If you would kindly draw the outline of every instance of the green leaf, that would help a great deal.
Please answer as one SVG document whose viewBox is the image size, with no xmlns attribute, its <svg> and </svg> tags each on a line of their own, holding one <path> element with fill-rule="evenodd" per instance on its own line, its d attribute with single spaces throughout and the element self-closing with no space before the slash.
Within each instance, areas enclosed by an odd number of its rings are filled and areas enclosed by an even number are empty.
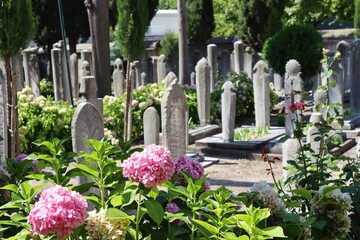
<svg viewBox="0 0 360 240">
<path fill-rule="evenodd" d="M 5 186 L 0 188 L 0 189 L 4 190 L 8 190 L 14 192 L 14 193 L 18 193 L 18 189 L 19 190 L 17 186 L 14 184 L 9 184 Z"/>
<path fill-rule="evenodd" d="M 320 221 L 315 221 L 312 225 L 312 227 L 322 230 L 327 224 L 327 221 L 325 220 L 318 220 Z"/>
<path fill-rule="evenodd" d="M 124 212 L 118 209 L 114 208 L 110 208 L 106 210 L 106 217 L 115 218 L 129 218 L 130 216 Z"/>
<path fill-rule="evenodd" d="M 308 200 L 311 200 L 312 199 L 312 195 L 310 191 L 306 189 L 302 188 L 303 189 L 297 189 L 290 191 L 292 192 L 303 197 Z"/>
<path fill-rule="evenodd" d="M 121 206 L 123 203 L 123 198 L 124 200 L 123 196 L 119 195 L 117 196 L 115 196 L 111 198 L 110 202 L 114 207 Z"/>
<path fill-rule="evenodd" d="M 337 84 L 335 80 L 332 79 L 329 81 L 329 85 L 333 88 L 335 88 Z"/>
<path fill-rule="evenodd" d="M 85 172 L 97 178 L 99 177 L 99 173 L 97 169 L 86 165 L 84 164 L 75 164 L 76 167 Z"/>
<path fill-rule="evenodd" d="M 19 222 L 23 220 L 25 220 L 26 222 L 27 218 L 27 217 L 20 213 L 16 213 L 16 214 L 10 216 L 10 219 L 15 222 Z"/>
<path fill-rule="evenodd" d="M 149 199 L 145 201 L 145 205 L 147 209 L 149 215 L 159 226 L 162 221 L 164 217 L 164 210 L 161 204 L 158 202 L 152 199 Z"/>
<path fill-rule="evenodd" d="M 284 235 L 282 227 L 278 226 L 271 226 L 273 227 L 269 227 L 262 229 L 263 235 L 265 235 L 278 238 L 286 238 L 286 236 Z"/>
<path fill-rule="evenodd" d="M 216 227 L 206 222 L 199 220 L 195 219 L 191 219 L 191 221 L 203 235 L 209 239 L 213 236 L 218 234 L 219 233 L 219 229 Z"/>
<path fill-rule="evenodd" d="M 31 189 L 32 189 L 31 185 L 27 182 L 23 182 L 21 185 L 21 187 L 24 192 L 26 197 L 30 196 L 31 194 Z"/>
</svg>

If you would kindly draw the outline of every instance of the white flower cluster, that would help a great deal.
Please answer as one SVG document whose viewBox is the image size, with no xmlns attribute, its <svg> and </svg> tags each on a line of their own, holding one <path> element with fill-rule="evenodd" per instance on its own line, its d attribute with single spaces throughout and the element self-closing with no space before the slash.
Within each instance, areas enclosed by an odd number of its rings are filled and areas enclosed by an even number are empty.
<svg viewBox="0 0 360 240">
<path fill-rule="evenodd" d="M 118 99 L 117 97 L 111 96 L 106 95 L 106 97 L 105 95 L 103 100 L 105 104 L 106 102 L 109 106 L 113 106 Z"/>
<path fill-rule="evenodd" d="M 110 140 L 111 145 L 115 146 L 119 146 L 119 141 L 116 137 L 116 133 L 114 132 L 113 132 L 107 128 L 104 128 L 104 136 L 105 138 Z"/>
<path fill-rule="evenodd" d="M 251 196 L 257 199 L 262 203 L 264 208 L 269 208 L 269 209 L 272 215 L 280 211 L 285 211 L 285 206 L 283 202 L 279 197 L 276 191 L 265 181 L 262 180 L 257 183 L 256 183 L 251 187 L 249 191 Z"/>
<path fill-rule="evenodd" d="M 350 230 L 351 226 L 351 220 L 349 216 L 350 212 L 352 208 L 352 202 L 351 198 L 348 193 L 342 193 L 339 188 L 329 192 L 324 192 L 324 190 L 330 186 L 321 186 L 315 196 L 312 200 L 312 207 L 316 216 L 326 215 L 331 221 L 327 226 L 327 232 L 329 239 L 341 239 L 346 237 Z"/>
</svg>

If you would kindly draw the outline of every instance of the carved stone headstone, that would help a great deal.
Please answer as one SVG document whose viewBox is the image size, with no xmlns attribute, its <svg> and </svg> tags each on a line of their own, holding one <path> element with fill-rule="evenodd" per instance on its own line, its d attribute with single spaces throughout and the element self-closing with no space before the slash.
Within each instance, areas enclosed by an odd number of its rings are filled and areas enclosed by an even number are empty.
<svg viewBox="0 0 360 240">
<path fill-rule="evenodd" d="M 90 65 L 88 61 L 83 61 L 82 64 L 81 76 L 82 78 L 84 77 L 91 76 L 91 70 Z"/>
<path fill-rule="evenodd" d="M 80 102 L 77 107 L 74 114 L 71 127 L 72 141 L 73 151 L 78 153 L 82 151 L 91 152 L 90 148 L 84 144 L 88 139 L 92 139 L 101 140 L 104 136 L 104 125 L 103 120 L 98 110 L 91 103 L 87 102 Z M 85 177 L 81 177 L 74 180 L 76 185 L 87 183 L 87 179 Z M 77 162 L 81 163 L 83 159 L 76 159 Z"/>
<path fill-rule="evenodd" d="M 6 86 L 6 79 L 3 73 L 2 69 L 0 69 L 0 134 L 3 138 L 4 140 L 0 142 L 0 163 L 5 164 L 5 157 L 7 157 L 8 156 L 7 151 L 8 150 L 7 141 L 8 137 L 7 136 L 7 107 Z"/>
<path fill-rule="evenodd" d="M 157 69 L 158 83 L 159 83 L 166 77 L 167 73 L 167 63 L 165 55 L 160 55 L 160 56 L 157 62 Z"/>
<path fill-rule="evenodd" d="M 186 97 L 183 90 L 179 84 L 176 78 L 164 91 L 161 106 L 162 128 L 162 137 L 163 145 L 169 149 L 173 160 L 186 153 L 186 145 L 188 136 L 187 127 L 188 121 L 186 118 L 186 111 L 187 107 L 186 102 Z"/>
<path fill-rule="evenodd" d="M 295 94 L 294 91 L 297 91 L 302 92 L 303 90 L 303 82 L 300 76 L 301 74 L 301 66 L 298 61 L 292 59 L 287 62 L 285 67 L 286 71 L 285 76 L 286 76 L 285 83 L 285 112 L 287 116 L 285 118 L 285 126 L 286 132 L 285 132 L 287 136 L 291 136 L 293 132 L 293 125 L 292 123 L 296 118 L 295 114 L 297 114 L 295 111 L 295 113 L 289 112 L 288 106 L 293 103 L 302 101 L 302 96 L 299 94 Z M 297 118 L 297 119 L 301 120 L 300 116 L 298 114 Z"/>
<path fill-rule="evenodd" d="M 30 80 L 29 63 L 30 53 L 28 49 L 24 49 L 26 50 L 22 51 L 23 59 L 23 68 L 24 72 L 25 84 L 26 86 L 30 86 Z"/>
<path fill-rule="evenodd" d="M 77 97 L 79 93 L 79 77 L 78 79 L 79 74 L 78 63 L 78 57 L 76 53 L 74 53 L 70 55 L 70 67 L 71 77 L 72 91 L 72 95 L 73 97 Z"/>
<path fill-rule="evenodd" d="M 234 71 L 237 73 L 239 73 L 244 70 L 244 56 L 245 50 L 244 45 L 242 41 L 236 41 L 234 44 Z"/>
<path fill-rule="evenodd" d="M 229 73 L 231 69 L 230 56 L 230 52 L 228 50 L 224 50 L 221 52 L 219 68 L 220 74 L 223 78 L 223 79 L 227 79 L 228 77 L 228 73 Z"/>
<path fill-rule="evenodd" d="M 253 67 L 252 69 L 253 58 L 253 54 L 251 48 L 246 50 L 249 50 L 245 52 L 243 56 L 243 71 L 247 74 L 249 78 L 252 78 L 252 73 Z"/>
<path fill-rule="evenodd" d="M 178 77 L 174 74 L 176 73 L 171 72 L 170 71 L 164 79 L 164 89 L 165 89 Z"/>
<path fill-rule="evenodd" d="M 145 72 L 142 72 L 140 76 L 141 80 L 141 86 L 145 86 L 147 82 L 147 76 Z"/>
<path fill-rule="evenodd" d="M 62 73 L 60 66 L 61 49 L 57 48 L 52 48 L 51 51 L 52 71 L 53 79 L 54 93 L 55 101 L 65 100 L 64 99 L 63 92 L 63 88 L 61 82 L 61 71 Z"/>
<path fill-rule="evenodd" d="M 221 95 L 221 99 L 222 131 L 222 139 L 226 142 L 232 142 L 234 139 L 235 118 L 236 116 L 236 93 L 234 92 L 235 88 L 235 85 L 230 81 L 226 81 L 223 86 L 223 92 Z"/>
<path fill-rule="evenodd" d="M 135 71 L 135 82 L 136 88 L 140 88 L 138 87 L 142 86 L 141 83 L 141 77 L 140 66 L 140 62 L 137 60 L 133 62 L 133 64 Z"/>
<path fill-rule="evenodd" d="M 113 76 L 114 88 L 114 95 L 115 97 L 119 97 L 124 91 L 124 76 L 123 63 L 121 59 L 119 58 L 118 57 L 115 61 L 114 66 Z"/>
<path fill-rule="evenodd" d="M 270 91 L 269 87 L 270 81 L 270 76 L 268 72 L 269 70 L 266 64 L 263 60 L 259 60 L 254 67 L 253 88 L 254 94 L 255 116 L 256 128 L 265 128 L 266 126 L 270 126 Z"/>
<path fill-rule="evenodd" d="M 210 92 L 214 91 L 215 90 L 215 86 L 217 79 L 216 80 L 217 74 L 217 46 L 214 44 L 209 44 L 207 47 L 208 62 L 210 66 Z"/>
<path fill-rule="evenodd" d="M 343 84 L 346 89 L 346 87 L 349 79 L 348 78 L 347 72 L 348 74 L 348 62 L 350 46 L 347 41 L 341 40 L 336 46 L 336 50 L 340 52 L 341 56 L 341 62 L 342 74 Z"/>
<path fill-rule="evenodd" d="M 319 128 L 316 126 L 314 125 L 310 127 L 307 132 L 307 143 L 310 143 L 311 148 L 315 153 L 319 153 L 321 143 L 319 140 L 315 141 L 315 137 L 316 138 L 320 136 L 318 133 L 319 133 Z M 311 114 L 310 122 L 314 124 L 317 123 L 321 122 L 322 118 L 322 114 L 318 112 L 315 112 Z"/>
<path fill-rule="evenodd" d="M 87 61 L 89 65 L 89 74 L 90 76 L 92 72 L 93 74 L 93 70 L 94 72 L 92 65 L 93 67 L 92 60 L 92 51 L 87 49 L 85 49 L 81 51 L 80 55 L 82 63 L 83 66 L 84 61 Z"/>
<path fill-rule="evenodd" d="M 22 55 L 18 54 L 12 57 L 11 58 L 11 62 L 13 74 L 13 75 L 14 80 L 16 75 L 17 89 L 19 91 L 24 88 L 24 79 L 23 62 Z"/>
<path fill-rule="evenodd" d="M 360 85 L 360 73 L 359 69 L 360 63 L 360 39 L 356 39 L 352 42 L 351 51 L 351 83 L 350 102 L 351 106 L 357 110 L 357 112 L 360 112 L 360 99 L 358 93 L 359 95 Z"/>
<path fill-rule="evenodd" d="M 284 80 L 283 76 L 279 75 L 281 74 L 274 73 L 274 87 L 275 91 L 280 92 L 282 90 L 284 82 Z"/>
<path fill-rule="evenodd" d="M 131 83 L 131 87 L 132 91 L 134 89 L 136 89 L 136 77 L 137 79 L 136 73 L 136 69 L 135 64 L 133 61 L 130 65 L 130 73 Z"/>
<path fill-rule="evenodd" d="M 96 82 L 94 76 L 88 76 L 81 78 L 80 83 L 79 95 L 82 97 L 78 101 L 80 102 L 88 102 L 95 106 L 96 108 L 99 112 L 102 118 L 103 116 L 103 106 L 102 99 L 97 98 L 97 87 Z"/>
<path fill-rule="evenodd" d="M 287 167 L 288 165 L 288 161 L 293 160 L 297 161 L 298 156 L 297 154 L 300 148 L 300 144 L 298 140 L 293 138 L 289 138 L 283 143 L 282 148 L 282 152 L 283 168 Z M 284 180 L 286 180 L 288 176 L 288 170 L 283 169 L 283 176 Z"/>
<path fill-rule="evenodd" d="M 196 72 L 196 86 L 197 94 L 198 112 L 200 123 L 201 125 L 205 125 L 210 123 L 210 67 L 207 60 L 203 57 L 197 64 L 195 68 Z"/>
<path fill-rule="evenodd" d="M 159 137 L 160 123 L 160 119 L 159 115 L 157 111 L 154 107 L 150 107 L 145 110 L 143 117 L 144 138 L 144 145 L 146 146 L 151 144 L 155 144 L 158 145 L 159 143 Z"/>
<path fill-rule="evenodd" d="M 191 81 L 191 85 L 194 86 L 196 85 L 196 73 L 195 72 L 191 72 L 190 77 Z"/>
<path fill-rule="evenodd" d="M 30 83 L 29 87 L 31 87 L 32 91 L 32 92 L 34 95 L 34 97 L 36 97 L 40 96 L 40 74 L 38 62 L 38 58 L 36 54 L 31 54 L 29 58 L 29 71 Z"/>
<path fill-rule="evenodd" d="M 323 118 L 326 118 L 326 113 L 327 115 L 326 109 L 322 107 L 326 103 L 328 99 L 328 96 L 326 91 L 320 88 L 319 88 L 315 91 L 314 96 L 314 107 L 313 111 L 315 112 L 319 111 L 316 109 L 319 108 L 321 115 L 322 113 Z M 321 106 L 320 107 L 316 107 L 319 106 Z"/>
<path fill-rule="evenodd" d="M 58 65 L 53 64 L 53 68 L 58 68 L 60 85 L 59 89 L 61 92 L 61 100 L 67 101 L 70 102 L 70 89 L 67 71 L 66 61 L 66 57 L 64 51 L 63 41 L 61 39 L 60 41 L 54 44 L 53 45 L 53 49 L 59 49 L 59 57 L 58 55 L 59 60 Z"/>
<path fill-rule="evenodd" d="M 332 70 L 337 74 L 333 74 L 329 80 L 329 81 L 333 81 L 337 84 L 335 86 L 331 86 L 331 83 L 328 89 L 328 96 L 329 104 L 337 104 L 335 103 L 343 104 L 344 90 L 343 68 L 343 66 L 341 60 L 342 59 L 335 59 L 332 65 L 331 66 L 331 70 Z"/>
</svg>

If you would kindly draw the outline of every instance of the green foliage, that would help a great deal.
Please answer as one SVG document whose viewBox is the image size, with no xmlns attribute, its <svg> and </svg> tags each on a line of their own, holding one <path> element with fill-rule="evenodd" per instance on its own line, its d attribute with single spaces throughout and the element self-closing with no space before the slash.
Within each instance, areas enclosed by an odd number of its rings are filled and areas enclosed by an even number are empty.
<svg viewBox="0 0 360 240">
<path fill-rule="evenodd" d="M 164 55 L 169 58 L 169 57 L 178 55 L 178 34 L 174 32 L 170 31 L 169 31 L 165 33 L 165 35 L 161 38 L 160 45 L 160 53 Z"/>
<path fill-rule="evenodd" d="M 217 0 L 213 0 L 214 16 L 215 28 L 212 34 L 214 38 L 215 37 L 225 37 L 236 36 L 239 32 L 239 26 L 240 18 L 238 8 L 239 10 L 240 1 Z"/>
<path fill-rule="evenodd" d="M 138 0 L 117 0 L 118 19 L 118 23 L 116 35 L 116 40 L 122 56 L 130 61 L 140 57 L 143 52 L 145 48 L 144 40 L 148 25 L 148 1 Z"/>
<path fill-rule="evenodd" d="M 237 129 L 234 134 L 234 140 L 237 141 L 249 141 L 255 139 L 264 135 L 268 133 L 269 129 L 268 127 L 263 128 L 249 127 L 244 127 L 246 128 Z"/>
<path fill-rule="evenodd" d="M 214 19 L 214 14 L 213 9 L 212 0 L 186 0 L 186 12 L 187 24 L 188 38 L 191 43 L 198 44 L 202 44 L 206 42 L 211 36 L 212 32 L 215 28 Z"/>
<path fill-rule="evenodd" d="M 307 79 L 319 72 L 321 65 L 320 61 L 322 58 L 322 37 L 316 30 L 316 29 L 309 25 L 293 25 L 284 28 L 273 36 L 274 37 L 268 39 L 264 45 L 263 51 L 263 55 L 269 65 L 273 68 L 275 72 L 283 76 L 285 72 L 285 66 L 288 60 L 293 59 L 297 60 L 301 65 L 302 78 Z"/>
<path fill-rule="evenodd" d="M 239 10 L 239 34 L 246 45 L 250 46 L 258 52 L 261 52 L 264 42 L 268 38 L 274 35 L 278 31 L 282 28 L 282 24 L 281 19 L 284 12 L 286 0 L 252 0 L 248 1 L 242 0 L 244 1 L 240 1 Z"/>
<path fill-rule="evenodd" d="M 157 8 L 166 10 L 169 9 L 177 9 L 177 1 L 175 0 L 159 0 L 159 7 Z"/>
<path fill-rule="evenodd" d="M 24 48 L 31 39 L 33 35 L 34 27 L 34 23 L 32 11 L 32 1 L 26 0 L 20 2 L 16 0 L 7 0 L 1 2 L 0 13 L 0 58 L 5 59 L 9 59 L 13 56 L 19 53 L 21 48 Z"/>
<path fill-rule="evenodd" d="M 354 25 L 355 29 L 354 36 L 355 38 L 359 38 L 360 36 L 360 2 L 359 0 L 355 0 L 354 2 L 355 6 L 354 21 Z"/>
<path fill-rule="evenodd" d="M 45 97 L 51 96 L 52 98 L 54 95 L 54 90 L 53 86 L 51 82 L 44 78 L 40 82 L 40 94 Z"/>
</svg>

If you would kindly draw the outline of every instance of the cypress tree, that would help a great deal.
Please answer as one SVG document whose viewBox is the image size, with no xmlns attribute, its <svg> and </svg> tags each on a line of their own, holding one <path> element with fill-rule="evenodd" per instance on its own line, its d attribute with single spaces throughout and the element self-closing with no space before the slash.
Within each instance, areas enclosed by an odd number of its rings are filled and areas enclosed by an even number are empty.
<svg viewBox="0 0 360 240">
<path fill-rule="evenodd" d="M 34 30 L 34 23 L 32 11 L 32 0 L 26 0 L 21 1 L 17 0 L 2 0 L 0 4 L 0 58 L 4 60 L 6 72 L 6 82 L 8 109 L 8 126 L 9 132 L 8 136 L 9 142 L 8 147 L 9 145 L 8 157 L 14 158 L 19 152 L 19 134 L 18 130 L 19 126 L 18 120 L 17 99 L 17 85 L 18 77 L 12 72 L 11 63 L 11 58 L 20 52 L 21 48 L 25 48 L 30 39 L 32 38 Z"/>
</svg>

